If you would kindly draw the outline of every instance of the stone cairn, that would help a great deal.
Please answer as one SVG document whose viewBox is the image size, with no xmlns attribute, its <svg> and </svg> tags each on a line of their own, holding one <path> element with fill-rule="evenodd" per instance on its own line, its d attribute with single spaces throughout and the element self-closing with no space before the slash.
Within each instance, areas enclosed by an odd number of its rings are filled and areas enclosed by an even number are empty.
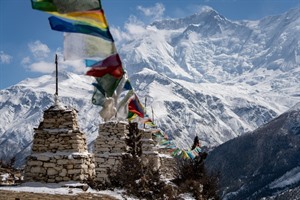
<svg viewBox="0 0 300 200">
<path fill-rule="evenodd" d="M 170 149 L 168 149 L 160 148 L 159 150 L 158 148 L 159 154 L 159 159 L 160 167 L 159 169 L 162 176 L 168 179 L 172 179 L 175 178 L 175 168 L 177 164 L 176 165 L 176 160 L 170 154 Z"/>
<path fill-rule="evenodd" d="M 95 180 L 103 184 L 104 184 L 109 182 L 109 173 L 116 171 L 120 163 L 121 163 L 122 157 L 132 151 L 131 147 L 127 143 L 129 131 L 129 126 L 127 122 L 109 122 L 99 125 L 99 134 L 95 141 L 94 145 L 95 145 L 94 151 L 96 168 L 95 166 L 96 175 Z M 137 136 L 141 138 L 137 143 L 137 148 L 141 148 L 141 158 L 143 163 L 147 165 L 149 163 L 153 164 L 155 168 L 161 170 L 162 174 L 163 172 L 167 178 L 172 177 L 172 173 L 168 170 L 171 165 L 173 160 L 171 156 L 161 156 L 158 152 L 156 148 L 156 143 L 153 139 L 152 130 L 139 129 Z"/>
<path fill-rule="evenodd" d="M 40 123 L 39 127 L 34 130 L 35 132 L 33 142 L 31 155 L 27 159 L 25 170 L 25 181 L 34 181 L 51 183 L 69 181 L 77 181 L 81 182 L 86 180 L 91 179 L 95 176 L 95 167 L 93 154 L 88 153 L 85 134 L 79 130 L 77 119 L 77 110 L 70 108 L 70 109 L 60 105 L 52 106 L 44 112 L 44 120 Z"/>
<path fill-rule="evenodd" d="M 150 161 L 152 165 L 153 163 L 153 167 L 157 169 L 161 168 L 160 167 L 159 156 L 158 152 L 156 148 L 156 142 L 153 140 L 152 131 L 147 129 L 140 129 L 139 131 L 141 135 L 141 141 L 140 139 L 141 145 L 142 153 L 141 157 L 144 164 L 147 165 Z"/>
<path fill-rule="evenodd" d="M 155 168 L 159 170 L 161 175 L 166 178 L 170 179 L 174 178 L 175 174 L 174 168 L 176 165 L 175 159 L 170 155 L 170 149 L 166 149 L 158 148 L 157 146 L 157 142 L 154 137 L 156 137 L 152 134 L 155 133 L 150 129 L 141 129 L 140 131 L 142 135 L 141 141 L 142 145 L 142 159 L 145 164 L 151 161 Z"/>
<path fill-rule="evenodd" d="M 95 166 L 96 176 L 95 180 L 100 182 L 104 184 L 104 183 L 109 182 L 108 174 L 116 170 L 122 159 L 122 156 L 126 154 L 129 148 L 126 143 L 126 138 L 129 132 L 128 128 L 128 124 L 125 122 L 117 122 L 119 123 L 111 122 L 107 122 L 103 124 L 100 124 L 99 129 L 99 134 L 94 143 L 95 147 L 94 149 L 96 168 Z"/>
</svg>

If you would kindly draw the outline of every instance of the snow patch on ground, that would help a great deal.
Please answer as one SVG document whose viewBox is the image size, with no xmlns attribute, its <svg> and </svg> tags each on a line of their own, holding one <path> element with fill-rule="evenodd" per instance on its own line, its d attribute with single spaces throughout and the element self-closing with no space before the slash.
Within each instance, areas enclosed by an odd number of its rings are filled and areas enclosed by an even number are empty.
<svg viewBox="0 0 300 200">
<path fill-rule="evenodd" d="M 19 192 L 26 192 L 41 193 L 50 194 L 71 195 L 76 195 L 82 193 L 90 193 L 104 195 L 108 195 L 115 198 L 120 200 L 124 199 L 123 190 L 104 190 L 100 191 L 94 190 L 90 188 L 86 191 L 83 191 L 83 190 L 79 188 L 75 188 L 75 187 L 79 187 L 83 185 L 83 184 L 77 182 L 73 182 L 51 183 L 29 182 L 27 182 L 18 186 L 14 186 L 0 187 L 0 190 L 5 190 Z M 126 199 L 130 200 L 134 200 L 134 198 L 126 197 Z"/>
</svg>

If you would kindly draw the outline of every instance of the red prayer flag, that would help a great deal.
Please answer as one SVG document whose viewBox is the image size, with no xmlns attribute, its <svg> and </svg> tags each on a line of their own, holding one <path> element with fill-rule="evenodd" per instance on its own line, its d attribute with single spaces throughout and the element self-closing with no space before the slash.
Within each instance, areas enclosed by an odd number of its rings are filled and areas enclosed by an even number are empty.
<svg viewBox="0 0 300 200">
<path fill-rule="evenodd" d="M 103 60 L 98 62 L 91 66 L 92 68 L 85 74 L 87 75 L 97 77 L 101 77 L 105 75 L 105 74 L 109 74 L 118 79 L 122 77 L 124 73 L 122 65 L 120 58 L 118 54 L 114 54 Z"/>
<path fill-rule="evenodd" d="M 144 118 L 144 110 L 142 105 L 139 100 L 137 96 L 135 94 L 135 97 L 131 99 L 128 105 L 128 107 L 129 111 L 138 115 L 139 117 Z"/>
</svg>

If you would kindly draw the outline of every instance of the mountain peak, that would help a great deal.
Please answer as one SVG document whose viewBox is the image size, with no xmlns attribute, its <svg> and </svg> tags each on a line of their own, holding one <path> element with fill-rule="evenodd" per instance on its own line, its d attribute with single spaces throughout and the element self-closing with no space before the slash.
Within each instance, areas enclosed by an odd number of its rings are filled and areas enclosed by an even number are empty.
<svg viewBox="0 0 300 200">
<path fill-rule="evenodd" d="M 185 28 L 192 24 L 194 24 L 195 25 L 217 20 L 218 21 L 222 20 L 226 20 L 226 18 L 222 16 L 216 11 L 212 8 L 208 6 L 204 6 L 200 8 L 200 9 L 197 13 L 183 18 L 175 19 L 169 19 L 158 21 L 153 22 L 150 26 L 154 26 L 159 29 L 173 30 L 183 28 Z"/>
<path fill-rule="evenodd" d="M 195 13 L 195 15 L 208 14 L 212 13 L 217 14 L 219 13 L 211 7 L 209 6 L 203 6 L 201 7 L 200 7 L 199 11 Z"/>
<path fill-rule="evenodd" d="M 73 75 L 76 75 L 74 73 L 62 70 L 60 71 L 58 71 L 58 78 L 62 80 L 66 80 L 67 79 L 72 78 Z M 56 72 L 54 70 L 51 74 L 52 77 L 55 77 L 56 76 Z"/>
<path fill-rule="evenodd" d="M 22 85 L 35 87 L 33 86 L 40 86 L 41 83 L 54 83 L 55 81 L 56 72 L 54 70 L 51 74 L 45 75 L 35 78 L 27 78 L 16 85 Z M 58 78 L 59 82 L 72 78 L 74 76 L 79 76 L 71 72 L 63 71 L 58 71 Z"/>
</svg>

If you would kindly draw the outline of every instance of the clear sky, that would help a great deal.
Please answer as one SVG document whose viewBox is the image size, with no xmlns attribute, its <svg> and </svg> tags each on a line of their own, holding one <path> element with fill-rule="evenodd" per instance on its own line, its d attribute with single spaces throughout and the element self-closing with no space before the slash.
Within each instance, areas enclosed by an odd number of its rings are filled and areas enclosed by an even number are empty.
<svg viewBox="0 0 300 200">
<path fill-rule="evenodd" d="M 54 57 L 55 53 L 62 54 L 63 44 L 63 32 L 51 31 L 48 21 L 49 14 L 32 9 L 30 0 L 0 0 L 0 90 L 13 85 L 26 78 L 30 78 L 40 76 L 43 74 L 50 73 L 54 70 Z M 117 33 L 127 34 L 128 29 L 136 26 L 129 26 L 136 23 L 140 26 L 144 26 L 156 20 L 168 18 L 176 18 L 188 16 L 197 12 L 204 6 L 210 6 L 220 14 L 231 20 L 256 20 L 267 16 L 280 14 L 287 11 L 292 8 L 300 7 L 300 0 L 162 0 L 158 1 L 154 0 L 102 0 L 102 4 L 109 25 L 115 38 Z M 66 62 L 60 61 L 60 67 L 78 73 L 82 73 L 82 62 L 78 61 L 72 62 Z M 62 61 L 62 56 L 59 57 Z"/>
</svg>

